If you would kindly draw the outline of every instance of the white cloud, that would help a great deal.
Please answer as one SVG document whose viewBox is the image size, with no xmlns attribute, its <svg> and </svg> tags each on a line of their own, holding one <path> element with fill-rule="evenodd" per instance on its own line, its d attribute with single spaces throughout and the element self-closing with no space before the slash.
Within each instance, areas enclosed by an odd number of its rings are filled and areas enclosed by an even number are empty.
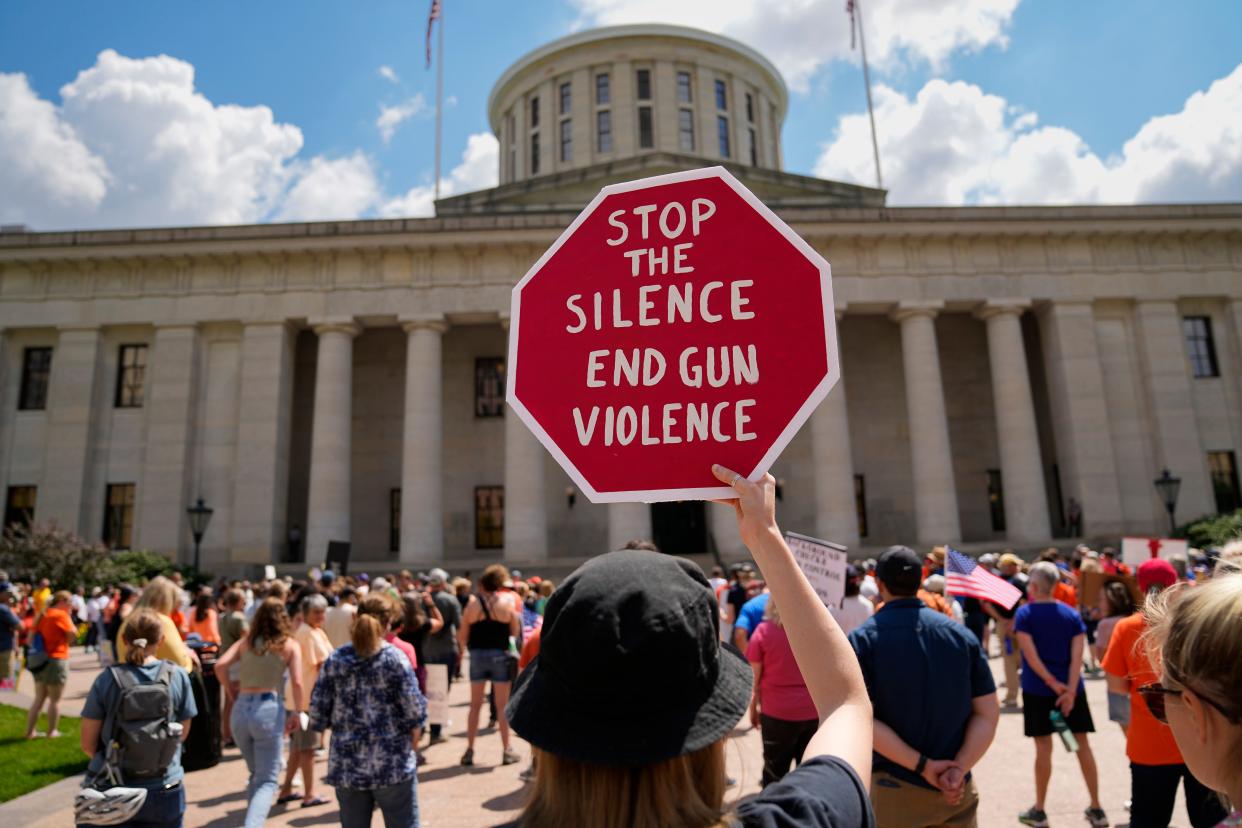
<svg viewBox="0 0 1242 828">
<path fill-rule="evenodd" d="M 470 135 L 460 163 L 441 182 L 441 197 L 496 186 L 498 179 L 498 142 L 494 135 L 485 132 Z M 434 189 L 432 185 L 421 185 L 412 188 L 403 195 L 389 200 L 380 206 L 379 213 L 386 217 L 408 217 L 429 216 L 434 214 Z"/>
<path fill-rule="evenodd" d="M 375 124 L 384 143 L 388 145 L 401 123 L 422 112 L 426 109 L 426 100 L 420 93 L 397 104 L 390 106 L 381 104 L 380 113 Z"/>
<path fill-rule="evenodd" d="M 39 98 L 31 88 L 24 74 L 0 74 L 0 194 L 0 222 L 24 222 L 36 227 L 49 224 L 66 215 L 88 215 L 96 209 L 106 194 L 110 176 L 106 164 L 83 143 L 72 126 L 63 121 L 52 104 Z"/>
<path fill-rule="evenodd" d="M 1123 203 L 1173 201 L 1204 201 L 1242 198 L 1242 92 L 1241 64 L 1231 74 L 1189 97 L 1180 112 L 1151 118 L 1115 157 L 1100 158 L 1074 131 L 1058 126 L 1038 126 L 1037 114 L 1018 111 L 1001 98 L 965 82 L 930 81 L 911 99 L 881 84 L 875 91 L 876 116 L 882 163 L 890 204 L 954 204 Z M 870 184 L 875 181 L 867 114 L 859 113 L 841 117 L 834 139 L 824 144 L 813 172 L 822 177 Z"/>
<path fill-rule="evenodd" d="M 787 0 L 777 3 L 754 0 L 636 0 L 570 0 L 580 13 L 575 26 L 652 22 L 680 24 L 725 34 L 747 43 L 772 60 L 795 91 L 806 91 L 811 76 L 821 67 L 836 59 L 857 60 L 857 53 L 850 50 L 849 20 L 843 0 Z M 906 60 L 924 61 L 936 69 L 956 50 L 976 51 L 992 45 L 1007 46 L 1006 30 L 1020 0 L 868 0 L 863 7 L 869 59 L 881 66 L 895 66 Z"/>
<path fill-rule="evenodd" d="M 301 221 L 357 218 L 367 212 L 380 200 L 381 190 L 374 170 L 368 158 L 359 151 L 339 159 L 314 158 L 300 169 L 296 182 L 290 187 L 274 219 L 286 221 Z"/>
<path fill-rule="evenodd" d="M 394 69 L 388 65 L 380 65 L 377 70 L 377 74 L 382 78 L 394 84 L 400 83 L 399 77 Z"/>
</svg>

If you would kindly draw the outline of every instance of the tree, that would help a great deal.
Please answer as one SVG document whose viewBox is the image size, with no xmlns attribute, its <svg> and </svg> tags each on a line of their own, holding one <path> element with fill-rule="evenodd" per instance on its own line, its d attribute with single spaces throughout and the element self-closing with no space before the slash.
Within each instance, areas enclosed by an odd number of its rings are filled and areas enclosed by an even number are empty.
<svg viewBox="0 0 1242 828">
<path fill-rule="evenodd" d="M 15 525 L 5 530 L 0 541 L 0 567 L 6 568 L 14 579 L 32 581 L 47 578 L 54 588 L 62 589 L 88 588 L 122 583 L 141 584 L 158 575 L 169 575 L 175 568 L 165 556 L 142 550 L 127 550 L 114 553 L 100 543 L 89 542 L 77 535 L 52 525 L 38 525 L 27 527 Z"/>
</svg>

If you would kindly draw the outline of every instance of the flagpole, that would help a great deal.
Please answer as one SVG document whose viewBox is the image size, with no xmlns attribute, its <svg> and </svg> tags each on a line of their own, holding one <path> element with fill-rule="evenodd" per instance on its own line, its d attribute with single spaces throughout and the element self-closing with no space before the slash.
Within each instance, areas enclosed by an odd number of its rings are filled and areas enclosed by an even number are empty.
<svg viewBox="0 0 1242 828">
<path fill-rule="evenodd" d="M 436 108 L 435 116 L 434 200 L 438 200 L 440 196 L 442 140 L 442 115 L 443 81 L 444 29 L 444 17 L 443 4 L 441 4 L 438 18 L 437 51 Z"/>
<path fill-rule="evenodd" d="M 870 125 L 877 184 L 878 189 L 883 187 L 880 160 L 873 106 L 868 64 L 866 52 L 863 19 L 863 14 L 861 10 L 861 0 L 854 0 L 854 6 L 856 10 L 856 20 L 866 92 L 866 96 Z"/>
</svg>

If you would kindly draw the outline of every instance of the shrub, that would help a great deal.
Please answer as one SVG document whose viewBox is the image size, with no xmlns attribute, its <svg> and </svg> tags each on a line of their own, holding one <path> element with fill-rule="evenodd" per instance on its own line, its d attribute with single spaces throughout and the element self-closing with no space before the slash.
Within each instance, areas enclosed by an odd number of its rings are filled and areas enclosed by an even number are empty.
<svg viewBox="0 0 1242 828">
<path fill-rule="evenodd" d="M 16 524 L 4 531 L 0 544 L 0 565 L 7 569 L 13 578 L 35 581 L 45 577 L 57 588 L 91 587 L 106 582 L 111 572 L 109 551 L 100 543 L 91 543 L 73 533 L 53 525 L 24 527 Z"/>
<path fill-rule="evenodd" d="M 1222 546 L 1229 542 L 1242 536 L 1242 509 L 1233 512 L 1210 517 L 1205 517 L 1179 528 L 1176 535 L 1187 539 L 1192 547 L 1204 549 L 1211 546 Z"/>
</svg>

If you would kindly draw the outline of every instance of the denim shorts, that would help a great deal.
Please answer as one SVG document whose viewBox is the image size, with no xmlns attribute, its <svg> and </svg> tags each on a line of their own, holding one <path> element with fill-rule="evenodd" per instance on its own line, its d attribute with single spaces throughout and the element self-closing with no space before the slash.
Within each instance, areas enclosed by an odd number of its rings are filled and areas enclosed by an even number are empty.
<svg viewBox="0 0 1242 828">
<path fill-rule="evenodd" d="M 483 649 L 469 651 L 470 660 L 469 668 L 470 682 L 481 682 L 490 681 L 494 683 L 508 683 L 510 679 L 508 663 L 509 659 L 504 650 Z"/>
</svg>

